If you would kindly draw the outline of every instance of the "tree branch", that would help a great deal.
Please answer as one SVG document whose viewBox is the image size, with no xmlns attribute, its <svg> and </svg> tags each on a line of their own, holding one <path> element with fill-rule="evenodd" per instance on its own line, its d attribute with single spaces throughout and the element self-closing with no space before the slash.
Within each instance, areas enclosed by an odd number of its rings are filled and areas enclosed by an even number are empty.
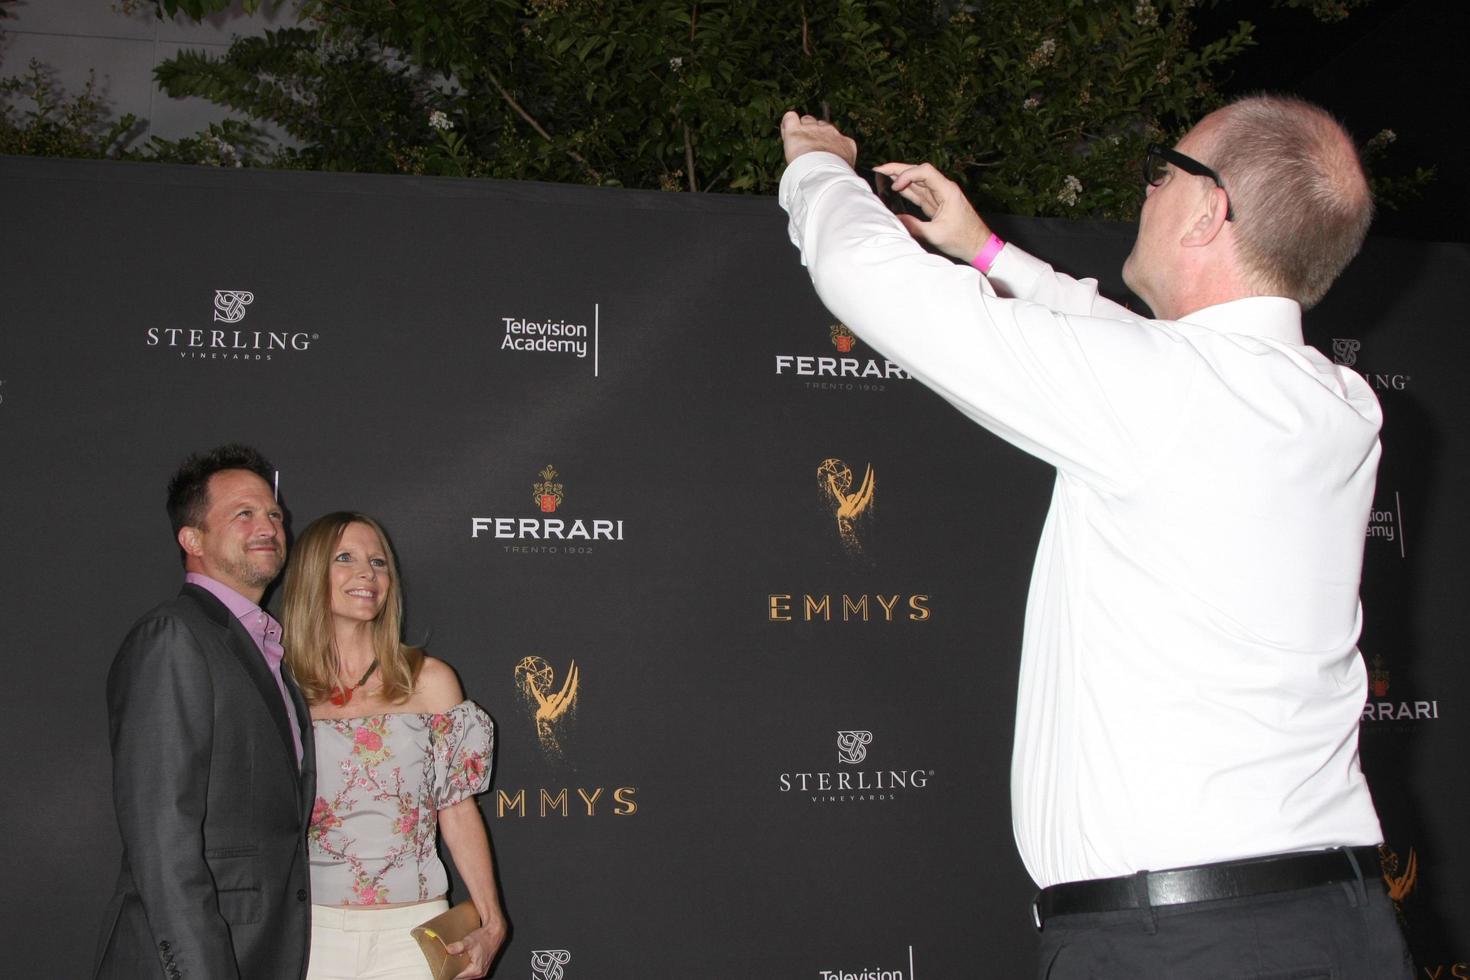
<svg viewBox="0 0 1470 980">
<path fill-rule="evenodd" d="M 698 193 L 698 189 L 695 172 L 695 165 L 694 150 L 690 131 L 687 123 L 682 124 L 684 138 L 686 166 L 688 175 L 689 191 Z"/>
<path fill-rule="evenodd" d="M 554 142 L 553 138 L 547 130 L 519 104 L 493 73 L 487 72 L 486 75 L 497 90 L 503 100 L 544 139 L 549 142 Z M 587 173 L 599 184 L 602 180 L 602 175 L 576 150 L 568 149 L 567 153 L 584 168 Z"/>
</svg>

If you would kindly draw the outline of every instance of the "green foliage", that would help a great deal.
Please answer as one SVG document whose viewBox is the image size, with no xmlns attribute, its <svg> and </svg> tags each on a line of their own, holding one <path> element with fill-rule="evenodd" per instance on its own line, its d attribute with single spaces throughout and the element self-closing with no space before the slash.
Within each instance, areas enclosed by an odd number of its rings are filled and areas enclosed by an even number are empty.
<svg viewBox="0 0 1470 980">
<path fill-rule="evenodd" d="M 57 85 L 52 72 L 33 58 L 22 75 L 0 78 L 0 154 L 53 156 L 58 157 L 93 157 L 117 155 L 138 122 L 132 114 L 111 121 L 104 101 L 96 90 L 95 81 L 90 75 L 80 94 L 68 97 Z"/>
<path fill-rule="evenodd" d="M 1135 164 L 1148 141 L 1171 138 L 1219 100 L 1211 80 L 1220 67 L 1252 41 L 1248 23 L 1203 44 L 1194 43 L 1193 0 L 994 0 L 981 4 L 936 0 L 776 0 L 759 4 L 721 0 L 451 0 L 411 4 L 396 0 L 305 0 L 297 26 L 238 41 L 221 58 L 187 52 L 160 67 L 157 78 L 168 93 L 206 97 L 284 131 L 291 143 L 271 160 L 284 165 L 381 172 L 440 173 L 658 188 L 770 193 L 784 165 L 774 129 L 783 110 L 794 107 L 826 115 L 859 140 L 864 161 L 928 159 L 957 178 L 985 206 L 1021 214 L 1132 216 L 1139 202 Z"/>
<path fill-rule="evenodd" d="M 200 20 L 214 13 L 225 11 L 231 6 L 233 0 L 154 0 L 154 5 L 160 17 L 171 17 L 181 12 L 195 20 Z M 245 13 L 254 14 L 261 8 L 261 0 L 242 0 L 241 6 Z M 268 7 L 280 6 L 281 0 L 268 0 Z"/>
<path fill-rule="evenodd" d="M 1197 38 L 1194 13 L 1221 0 L 677 0 L 301 0 L 296 25 L 236 41 L 222 57 L 187 50 L 159 66 L 156 77 L 170 96 L 203 96 L 285 137 L 273 142 L 241 123 L 221 124 L 187 141 L 152 140 L 137 156 L 215 163 L 540 180 L 675 190 L 771 193 L 784 169 L 776 122 L 788 107 L 825 116 L 859 141 L 861 161 L 928 160 L 957 179 L 981 207 L 1022 215 L 1133 217 L 1141 200 L 1136 165 L 1149 141 L 1169 142 L 1221 100 L 1213 79 L 1255 37 L 1244 20 L 1220 37 Z M 201 17 L 225 8 L 229 0 L 152 0 L 159 13 Z M 1334 17 L 1368 0 L 1276 0 Z"/>
<path fill-rule="evenodd" d="M 1375 201 L 1381 209 L 1397 210 L 1404 204 L 1419 198 L 1425 189 L 1436 177 L 1436 168 L 1418 166 L 1406 172 L 1392 172 L 1385 165 L 1388 149 L 1398 138 L 1392 129 L 1383 129 L 1367 141 L 1360 150 L 1364 165 L 1369 174 L 1370 184 Z"/>
</svg>

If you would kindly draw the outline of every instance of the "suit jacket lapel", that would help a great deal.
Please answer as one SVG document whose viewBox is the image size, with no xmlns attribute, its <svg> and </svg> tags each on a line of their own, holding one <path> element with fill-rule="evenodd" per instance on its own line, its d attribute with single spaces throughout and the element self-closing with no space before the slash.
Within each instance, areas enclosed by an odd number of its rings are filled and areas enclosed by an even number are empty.
<svg viewBox="0 0 1470 980">
<path fill-rule="evenodd" d="M 315 800 L 315 766 L 314 731 L 309 707 L 288 667 L 283 664 L 282 676 L 296 712 L 301 735 L 302 755 L 298 787 L 303 806 L 302 813 L 302 827 L 308 827 Z"/>
<path fill-rule="evenodd" d="M 291 734 L 285 705 L 275 679 L 251 636 L 223 604 L 206 590 L 187 583 L 181 594 L 194 598 L 226 634 L 225 646 L 239 662 L 258 690 L 273 721 L 293 771 L 297 768 L 294 741 Z"/>
</svg>

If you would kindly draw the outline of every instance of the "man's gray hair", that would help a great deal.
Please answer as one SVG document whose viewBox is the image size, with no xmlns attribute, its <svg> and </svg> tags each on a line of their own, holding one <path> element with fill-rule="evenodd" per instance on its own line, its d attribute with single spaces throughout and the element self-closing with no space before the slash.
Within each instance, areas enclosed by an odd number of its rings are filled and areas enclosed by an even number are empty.
<svg viewBox="0 0 1470 980">
<path fill-rule="evenodd" d="M 1372 196 L 1353 141 L 1341 124 L 1323 109 L 1291 96 L 1255 95 L 1227 105 L 1213 134 L 1209 159 L 1221 176 L 1236 214 L 1235 240 L 1248 275 L 1264 292 L 1296 299 L 1305 310 L 1316 304 L 1361 247 L 1373 215 Z"/>
</svg>

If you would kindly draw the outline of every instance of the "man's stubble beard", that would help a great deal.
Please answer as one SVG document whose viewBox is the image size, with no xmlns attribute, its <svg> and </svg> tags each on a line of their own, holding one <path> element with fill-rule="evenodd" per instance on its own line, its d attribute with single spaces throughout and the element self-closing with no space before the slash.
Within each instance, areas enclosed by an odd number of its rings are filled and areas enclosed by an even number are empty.
<svg viewBox="0 0 1470 980">
<path fill-rule="evenodd" d="M 269 570 L 245 558 L 226 564 L 227 570 L 241 582 L 253 588 L 263 589 L 279 576 L 285 563 L 284 555 L 278 551 L 272 554 Z"/>
</svg>

